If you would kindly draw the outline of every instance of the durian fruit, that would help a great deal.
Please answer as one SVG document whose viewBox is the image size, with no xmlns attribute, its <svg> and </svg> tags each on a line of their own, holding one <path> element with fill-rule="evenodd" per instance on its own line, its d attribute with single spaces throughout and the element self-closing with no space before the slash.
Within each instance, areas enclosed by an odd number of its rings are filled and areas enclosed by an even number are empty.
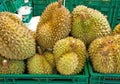
<svg viewBox="0 0 120 84">
<path fill-rule="evenodd" d="M 40 21 L 37 26 L 37 31 L 36 36 L 38 44 L 42 47 L 46 49 L 49 48 L 51 48 L 52 49 L 56 41 L 57 41 L 68 36 L 71 30 L 71 15 L 69 11 L 62 5 L 62 0 L 59 0 L 59 2 L 55 2 L 48 5 L 44 11 L 41 16 Z"/>
<path fill-rule="evenodd" d="M 52 74 L 52 68 L 48 61 L 47 61 L 43 55 L 37 54 L 36 55 L 28 59 L 27 64 L 28 69 L 28 73 L 33 74 Z"/>
<path fill-rule="evenodd" d="M 72 24 L 71 35 L 76 38 L 78 38 L 83 41 L 84 41 L 85 44 L 88 45 L 90 44 L 90 42 L 99 37 L 104 37 L 102 36 L 110 35 L 111 33 L 111 29 L 106 17 L 98 11 L 91 8 L 89 8 L 83 5 L 80 5 L 75 8 L 74 9 L 72 13 Z"/>
<path fill-rule="evenodd" d="M 55 57 L 56 67 L 59 73 L 62 74 L 67 75 L 71 75 L 76 74 L 82 71 L 85 64 L 86 58 L 86 49 L 85 45 L 81 40 L 73 38 L 74 37 L 67 37 L 67 38 L 59 40 L 60 41 L 57 41 L 54 47 L 53 52 Z"/>
<path fill-rule="evenodd" d="M 112 36 L 107 36 L 95 39 L 90 45 L 88 51 L 89 49 L 89 53 L 92 64 L 95 71 L 102 73 L 120 73 L 120 65 L 119 67 L 120 59 L 119 61 L 120 57 L 120 52 L 119 54 L 120 50 L 120 35 L 116 35 Z"/>
<path fill-rule="evenodd" d="M 23 74 L 25 70 L 25 66 L 24 61 L 10 60 L 0 56 L 0 74 Z"/>
<path fill-rule="evenodd" d="M 33 31 L 33 37 L 36 41 L 36 32 Z"/>
<path fill-rule="evenodd" d="M 44 54 L 43 54 L 46 59 L 52 67 L 53 68 L 55 68 L 56 64 L 55 66 L 55 59 L 53 54 L 51 54 L 53 53 L 49 51 L 45 51 Z"/>
<path fill-rule="evenodd" d="M 33 32 L 28 29 L 18 18 L 18 17 L 11 13 L 7 12 L 1 12 L 0 15 L 0 54 L 6 58 L 18 60 L 21 60 L 26 59 L 30 57 L 35 55 L 36 50 L 35 47 L 36 43 L 35 42 L 35 38 L 33 38 Z"/>
<path fill-rule="evenodd" d="M 120 23 L 117 25 L 116 25 L 113 31 L 113 34 L 120 34 Z"/>
<path fill-rule="evenodd" d="M 43 55 L 44 55 L 45 59 L 48 61 L 51 66 L 53 71 L 52 70 L 53 74 L 57 74 L 56 63 L 55 62 L 55 58 L 52 52 L 53 51 L 45 51 Z"/>
<path fill-rule="evenodd" d="M 120 64 L 119 66 L 120 62 L 120 52 L 119 54 L 120 50 L 120 35 L 114 35 L 115 37 L 116 45 L 117 49 L 113 51 L 117 51 L 115 52 L 116 54 L 115 53 L 116 56 L 115 63 L 117 67 L 115 73 L 120 73 Z"/>
<path fill-rule="evenodd" d="M 52 72 L 52 68 L 50 64 L 48 63 L 44 57 L 44 56 L 37 54 L 35 56 L 31 57 L 28 61 L 28 72 L 31 74 L 51 74 Z"/>
<path fill-rule="evenodd" d="M 73 73 L 75 73 L 79 63 L 79 61 L 76 53 L 72 52 L 65 54 L 58 60 L 57 65 L 56 65 L 59 72 L 65 75 L 75 74 Z"/>
</svg>

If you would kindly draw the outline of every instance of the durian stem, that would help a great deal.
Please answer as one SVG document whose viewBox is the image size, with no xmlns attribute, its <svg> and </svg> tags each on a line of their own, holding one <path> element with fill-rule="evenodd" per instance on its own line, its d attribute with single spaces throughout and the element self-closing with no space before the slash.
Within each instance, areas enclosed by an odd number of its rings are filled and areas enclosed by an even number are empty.
<svg viewBox="0 0 120 84">
<path fill-rule="evenodd" d="M 41 46 L 36 47 L 38 48 L 38 52 L 41 56 L 42 55 L 42 51 L 40 47 Z"/>
<path fill-rule="evenodd" d="M 58 0 L 58 8 L 61 8 L 62 4 L 62 0 Z"/>
</svg>

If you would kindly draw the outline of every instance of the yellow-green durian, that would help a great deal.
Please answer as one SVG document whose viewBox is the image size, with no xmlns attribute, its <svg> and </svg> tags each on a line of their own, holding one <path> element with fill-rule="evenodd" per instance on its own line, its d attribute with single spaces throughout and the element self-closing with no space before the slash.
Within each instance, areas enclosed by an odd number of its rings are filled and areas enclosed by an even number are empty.
<svg viewBox="0 0 120 84">
<path fill-rule="evenodd" d="M 7 59 L 3 57 L 2 58 L 0 54 L 0 74 L 23 74 L 25 70 L 25 65 L 24 61 L 23 61 L 19 60 L 21 61 L 15 60 L 13 60 Z"/>
<path fill-rule="evenodd" d="M 55 59 L 53 53 L 49 51 L 45 51 L 44 54 L 43 54 L 46 59 L 52 67 L 53 68 L 55 68 Z"/>
<path fill-rule="evenodd" d="M 68 53 L 63 55 L 62 56 L 59 60 L 56 65 L 57 67 L 57 69 L 60 74 L 69 75 L 74 74 L 75 73 L 79 63 L 79 61 L 76 53 L 72 52 Z"/>
<path fill-rule="evenodd" d="M 57 70 L 62 74 L 69 75 L 76 74 L 82 71 L 83 68 L 85 64 L 86 58 L 86 49 L 85 45 L 81 40 L 73 38 L 74 37 L 67 37 L 67 38 L 59 40 L 60 41 L 57 41 L 54 47 L 53 51 L 55 58 Z M 66 66 L 67 67 L 72 69 L 68 72 L 66 71 L 69 69 L 65 69 L 65 66 L 61 67 L 61 70 L 60 67 L 62 65 L 65 64 Z M 75 63 L 74 64 L 70 64 L 70 61 L 71 59 L 71 63 Z M 62 63 L 61 65 L 59 64 Z M 69 56 L 71 57 L 68 57 Z"/>
<path fill-rule="evenodd" d="M 113 31 L 113 34 L 120 34 L 120 23 L 117 25 L 116 25 Z"/>
<path fill-rule="evenodd" d="M 90 8 L 87 7 L 83 5 L 80 5 L 75 8 L 74 9 L 72 13 L 72 24 L 71 35 L 76 38 L 78 38 L 83 41 L 84 41 L 85 44 L 88 45 L 95 39 L 99 37 L 104 37 L 102 36 L 110 35 L 111 33 L 111 29 L 106 17 L 100 12 L 94 9 Z"/>
<path fill-rule="evenodd" d="M 36 54 L 36 55 L 32 57 L 29 59 L 28 60 L 27 65 L 28 69 L 28 73 L 33 74 L 52 74 L 52 67 L 51 66 L 47 61 L 43 55 Z"/>
<path fill-rule="evenodd" d="M 120 73 L 120 65 L 119 67 L 120 59 L 119 61 L 120 57 L 120 52 L 119 54 L 120 50 L 120 35 L 116 35 L 112 36 L 107 36 L 100 38 L 95 39 L 90 45 L 89 48 L 89 53 L 92 64 L 95 71 L 103 73 Z"/>
</svg>

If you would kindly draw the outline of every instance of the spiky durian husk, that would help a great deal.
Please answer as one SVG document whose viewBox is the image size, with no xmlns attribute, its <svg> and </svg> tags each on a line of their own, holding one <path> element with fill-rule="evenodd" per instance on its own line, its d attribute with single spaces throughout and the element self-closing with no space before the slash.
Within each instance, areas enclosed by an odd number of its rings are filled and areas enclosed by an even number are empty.
<svg viewBox="0 0 120 84">
<path fill-rule="evenodd" d="M 115 73 L 120 73 L 120 64 L 119 66 L 120 62 L 120 52 L 119 54 L 120 50 L 120 35 L 114 35 L 115 42 L 116 44 L 115 43 L 116 47 L 115 45 L 116 49 L 114 51 L 116 57 L 115 62 L 117 69 L 116 67 Z"/>
<path fill-rule="evenodd" d="M 32 34 L 33 32 L 33 37 L 36 41 L 36 32 L 33 31 Z"/>
<path fill-rule="evenodd" d="M 116 25 L 113 31 L 113 34 L 120 34 L 120 23 L 117 25 Z"/>
<path fill-rule="evenodd" d="M 52 68 L 52 72 L 53 74 L 57 74 L 56 63 L 55 62 L 55 58 L 51 50 L 49 51 L 45 51 L 43 55 L 44 55 L 45 59 L 48 61 Z"/>
<path fill-rule="evenodd" d="M 91 8 L 89 8 L 85 6 L 81 5 L 82 6 L 78 6 L 75 8 L 74 9 L 72 13 L 73 18 L 72 23 L 72 28 L 71 33 L 73 37 L 78 38 L 85 42 L 86 45 L 89 45 L 90 43 L 90 42 L 99 37 L 101 37 L 111 34 L 111 29 L 107 20 L 105 16 L 98 11 Z"/>
<path fill-rule="evenodd" d="M 44 56 L 49 63 L 52 67 L 53 68 L 55 68 L 55 59 L 53 53 L 49 51 L 45 51 L 44 54 Z"/>
<path fill-rule="evenodd" d="M 120 52 L 119 54 L 120 50 L 120 35 L 117 35 L 113 36 L 108 36 L 101 38 L 99 38 L 93 41 L 90 45 L 89 49 L 89 53 L 93 67 L 95 71 L 103 73 L 119 73 L 120 71 L 119 65 L 118 65 L 120 62 L 119 57 L 120 59 Z"/>
<path fill-rule="evenodd" d="M 77 74 L 77 73 L 81 72 L 84 66 L 86 58 L 86 48 L 84 43 L 78 39 L 73 38 L 71 37 L 67 37 L 67 38 L 59 40 L 60 41 L 57 41 L 54 47 L 53 52 L 55 57 L 56 65 L 58 63 L 61 58 L 62 60 L 62 56 L 66 55 L 64 54 L 72 53 L 72 52 L 76 53 L 78 61 L 78 65 L 76 69 L 75 68 L 74 73 L 72 70 L 71 74 Z M 70 72 L 68 73 L 66 72 L 68 71 L 63 71 L 67 73 L 66 74 L 70 74 Z M 61 69 L 63 69 L 62 66 Z M 75 58 L 74 60 L 76 60 Z M 58 67 L 57 65 L 56 67 Z"/>
<path fill-rule="evenodd" d="M 33 32 L 28 29 L 14 14 L 7 12 L 1 12 L 0 15 L 0 54 L 5 57 L 11 59 L 22 60 L 28 58 L 32 56 L 34 56 L 36 50 L 35 47 L 35 39 L 33 37 Z"/>
<path fill-rule="evenodd" d="M 11 60 L 4 58 L 0 56 L 0 74 L 23 74 L 25 70 L 25 66 L 24 61 Z M 2 63 L 4 60 L 7 60 L 7 67 L 3 66 Z"/>
<path fill-rule="evenodd" d="M 59 59 L 59 60 L 56 65 L 57 66 L 57 70 L 58 70 L 60 74 L 69 75 L 74 74 L 77 69 L 79 62 L 78 58 L 76 53 L 72 52 L 69 53 L 65 54 Z"/>
<path fill-rule="evenodd" d="M 51 74 L 52 72 L 52 67 L 51 66 L 42 55 L 35 54 L 37 55 L 34 56 L 27 60 L 29 61 L 27 63 L 28 71 L 31 75 L 32 74 Z"/>
<path fill-rule="evenodd" d="M 41 47 L 44 47 L 45 49 L 49 48 L 53 48 L 54 45 L 56 41 L 60 40 L 60 39 L 64 38 L 69 35 L 69 33 L 71 30 L 71 16 L 69 11 L 63 6 L 62 5 L 59 9 L 58 4 L 59 3 L 55 2 L 47 6 L 45 10 L 42 14 L 40 20 L 40 21 L 37 26 L 37 41 Z"/>
</svg>

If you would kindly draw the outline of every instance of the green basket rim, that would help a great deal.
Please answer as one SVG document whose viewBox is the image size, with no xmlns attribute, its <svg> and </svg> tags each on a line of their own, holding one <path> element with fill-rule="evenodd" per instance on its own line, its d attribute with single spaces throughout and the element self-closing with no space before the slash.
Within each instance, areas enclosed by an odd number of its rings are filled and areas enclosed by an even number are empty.
<svg viewBox="0 0 120 84">
<path fill-rule="evenodd" d="M 84 67 L 84 74 L 71 75 L 67 75 L 55 74 L 0 74 L 0 78 L 57 78 L 55 77 L 59 78 L 63 78 L 61 77 L 68 78 L 78 78 L 89 77 L 87 65 L 87 63 Z"/>
</svg>

